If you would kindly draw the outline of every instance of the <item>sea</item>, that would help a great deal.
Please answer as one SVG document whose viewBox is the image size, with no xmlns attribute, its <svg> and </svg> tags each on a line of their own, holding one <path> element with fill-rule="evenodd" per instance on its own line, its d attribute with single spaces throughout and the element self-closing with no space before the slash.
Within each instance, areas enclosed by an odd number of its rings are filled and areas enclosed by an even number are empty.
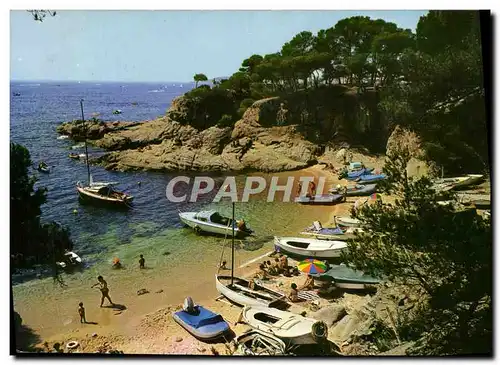
<svg viewBox="0 0 500 365">
<path fill-rule="evenodd" d="M 104 275 L 114 294 L 119 289 L 123 300 L 134 304 L 137 286 L 166 285 L 165 290 L 169 292 L 169 301 L 182 302 L 182 296 L 195 291 L 216 294 L 213 276 L 222 259 L 231 262 L 230 237 L 198 235 L 180 222 L 178 212 L 183 211 L 198 211 L 204 209 L 215 209 L 229 217 L 233 211 L 231 201 L 211 202 L 214 194 L 206 194 L 196 202 L 173 203 L 166 199 L 166 188 L 169 180 L 182 173 L 136 172 L 112 172 L 98 166 L 90 166 L 93 181 L 116 181 L 119 187 L 134 196 L 133 207 L 126 211 L 80 204 L 75 186 L 78 181 L 87 181 L 87 168 L 83 161 L 74 161 L 67 156 L 71 152 L 84 153 L 83 145 L 67 139 L 61 139 L 55 128 L 62 123 L 81 118 L 80 100 L 83 100 L 85 118 L 97 117 L 104 120 L 148 121 L 165 114 L 173 99 L 191 89 L 193 84 L 167 83 L 117 83 L 11 82 L 10 117 L 10 140 L 28 147 L 34 166 L 43 160 L 52 168 L 49 174 L 40 173 L 34 168 L 29 172 L 38 178 L 36 187 L 47 187 L 47 201 L 41 208 L 43 222 L 55 221 L 69 228 L 74 245 L 73 251 L 82 257 L 84 264 L 83 270 L 63 274 L 65 287 L 53 282 L 48 269 L 40 267 L 12 275 L 14 306 L 26 323 L 39 333 L 54 334 L 70 324 L 73 319 L 74 304 L 83 298 L 95 298 L 95 290 L 87 289 L 97 275 Z M 321 208 L 277 201 L 269 204 L 265 198 L 235 204 L 235 218 L 243 218 L 256 234 L 252 237 L 235 242 L 235 263 L 238 267 L 273 250 L 273 237 L 295 235 L 327 211 Z M 140 273 L 136 270 L 140 253 L 144 255 L 149 270 Z M 119 258 L 126 270 L 122 273 L 112 269 L 113 258 Z M 105 152 L 89 146 L 89 156 Z M 244 176 L 236 176 L 239 190 L 244 184 Z M 212 175 L 220 187 L 225 176 Z M 287 173 L 278 174 L 281 183 L 286 183 Z M 123 112 L 118 115 L 111 113 L 117 109 Z M 56 312 L 58 320 L 52 318 Z"/>
</svg>

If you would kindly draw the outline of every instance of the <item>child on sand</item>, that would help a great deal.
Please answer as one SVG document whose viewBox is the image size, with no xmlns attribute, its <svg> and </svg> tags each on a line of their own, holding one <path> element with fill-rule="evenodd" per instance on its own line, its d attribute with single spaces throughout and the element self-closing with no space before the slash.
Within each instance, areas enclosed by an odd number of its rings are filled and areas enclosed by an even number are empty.
<svg viewBox="0 0 500 365">
<path fill-rule="evenodd" d="M 145 260 L 142 254 L 140 256 L 139 263 L 140 269 L 144 269 L 145 267 Z"/>
<path fill-rule="evenodd" d="M 80 318 L 80 322 L 83 323 L 87 323 L 85 316 L 85 309 L 82 302 L 79 303 L 78 311 Z"/>
</svg>

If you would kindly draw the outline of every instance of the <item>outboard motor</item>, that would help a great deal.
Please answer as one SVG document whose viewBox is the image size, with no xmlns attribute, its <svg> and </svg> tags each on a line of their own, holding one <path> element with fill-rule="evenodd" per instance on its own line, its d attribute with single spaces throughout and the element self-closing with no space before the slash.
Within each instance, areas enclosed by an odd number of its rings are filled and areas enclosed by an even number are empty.
<svg viewBox="0 0 500 365">
<path fill-rule="evenodd" d="M 195 306 L 194 302 L 191 297 L 186 297 L 184 301 L 183 308 L 183 310 L 189 313 L 191 313 L 195 312 Z"/>
</svg>

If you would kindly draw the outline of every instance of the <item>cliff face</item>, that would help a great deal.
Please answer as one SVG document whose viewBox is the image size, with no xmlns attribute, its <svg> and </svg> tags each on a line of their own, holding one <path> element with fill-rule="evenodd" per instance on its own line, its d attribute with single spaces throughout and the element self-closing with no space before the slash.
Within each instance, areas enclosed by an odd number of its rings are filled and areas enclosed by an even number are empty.
<svg viewBox="0 0 500 365">
<path fill-rule="evenodd" d="M 308 141 L 297 131 L 295 126 L 279 126 L 267 127 L 260 124 L 263 119 L 276 118 L 278 101 L 275 97 L 255 102 L 244 114 L 234 127 L 221 128 L 216 126 L 200 131 L 188 125 L 183 125 L 165 116 L 148 122 L 114 125 L 110 123 L 92 125 L 91 128 L 99 130 L 92 135 L 92 143 L 111 152 L 94 161 L 103 165 L 108 169 L 124 171 L 129 170 L 152 170 L 175 171 L 181 170 L 202 171 L 240 171 L 253 170 L 271 172 L 298 169 L 314 164 L 318 155 L 322 152 L 318 146 Z M 58 132 L 79 139 L 84 135 L 82 127 L 76 122 L 69 122 L 59 127 Z M 178 100 L 172 106 L 169 115 L 183 112 L 174 108 L 184 105 Z"/>
<path fill-rule="evenodd" d="M 397 125 L 392 132 L 388 139 L 386 147 L 386 156 L 398 150 L 405 150 L 410 153 L 411 158 L 408 164 L 407 169 L 408 176 L 422 176 L 430 173 L 434 173 L 435 167 L 433 164 L 426 162 L 421 140 L 417 134 L 402 127 Z"/>
</svg>

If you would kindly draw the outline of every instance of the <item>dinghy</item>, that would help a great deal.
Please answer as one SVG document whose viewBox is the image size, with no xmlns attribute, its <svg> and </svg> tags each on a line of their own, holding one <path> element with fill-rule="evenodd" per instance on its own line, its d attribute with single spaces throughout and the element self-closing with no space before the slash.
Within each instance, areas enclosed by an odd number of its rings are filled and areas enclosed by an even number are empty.
<svg viewBox="0 0 500 365">
<path fill-rule="evenodd" d="M 376 191 L 377 185 L 375 184 L 367 184 L 363 185 L 359 184 L 353 185 L 348 185 L 343 188 L 340 184 L 332 188 L 328 191 L 333 194 L 344 194 L 347 196 L 361 196 L 370 195 Z"/>
<path fill-rule="evenodd" d="M 202 340 L 213 340 L 225 335 L 230 329 L 229 325 L 220 314 L 215 313 L 207 309 L 200 305 L 195 305 L 191 298 L 189 297 L 185 299 L 183 310 L 173 313 L 173 319 L 187 331 L 195 337 Z"/>
<path fill-rule="evenodd" d="M 38 165 L 37 170 L 44 173 L 50 173 L 50 169 L 48 165 L 46 163 L 42 162 L 41 161 Z"/>
<path fill-rule="evenodd" d="M 347 245 L 345 241 L 323 240 L 307 238 L 291 237 L 275 237 L 274 240 L 275 250 L 278 252 L 285 252 L 291 255 L 308 258 L 327 259 L 340 257 L 342 251 L 346 249 Z"/>
<path fill-rule="evenodd" d="M 336 240 L 344 241 L 354 237 L 354 231 L 362 231 L 362 228 L 348 227 L 343 228 L 339 226 L 333 227 L 323 227 L 319 221 L 315 221 L 312 226 L 308 227 L 303 231 L 299 234 L 314 236 L 319 239 Z"/>
<path fill-rule="evenodd" d="M 348 227 L 360 227 L 361 223 L 362 222 L 357 219 L 353 218 L 344 216 L 334 216 L 334 220 L 338 225 Z"/>
<path fill-rule="evenodd" d="M 282 356 L 286 355 L 286 345 L 282 340 L 266 332 L 255 329 L 250 329 L 250 330 L 240 335 L 233 340 L 233 345 L 235 348 L 233 355 L 246 356 Z"/>
<path fill-rule="evenodd" d="M 285 311 L 261 306 L 247 306 L 243 308 L 242 315 L 244 322 L 254 328 L 274 335 L 288 344 L 302 345 L 318 343 L 327 339 L 328 333 L 328 328 L 325 323 L 311 318 L 304 317 L 300 315 Z"/>
<path fill-rule="evenodd" d="M 302 196 L 296 199 L 297 202 L 301 204 L 318 205 L 331 205 L 339 203 L 345 200 L 345 196 L 340 194 L 324 194 L 322 195 L 318 195 L 310 197 L 306 196 Z"/>
<path fill-rule="evenodd" d="M 223 216 L 214 210 L 207 210 L 209 211 L 191 212 L 183 212 L 179 213 L 180 220 L 186 225 L 194 229 L 196 233 L 204 232 L 222 235 L 230 235 L 232 232 L 232 219 Z M 240 237 L 250 235 L 253 231 L 249 228 L 248 228 L 243 220 L 236 221 L 235 235 Z"/>
<path fill-rule="evenodd" d="M 378 284 L 380 280 L 350 268 L 344 265 L 330 265 L 328 270 L 321 274 L 312 274 L 312 276 L 317 277 L 322 279 L 325 278 L 333 280 L 335 286 L 340 288 L 347 289 L 353 289 L 362 290 L 368 288 L 366 287 Z"/>
<path fill-rule="evenodd" d="M 249 288 L 250 281 L 242 278 L 225 275 L 216 275 L 216 287 L 218 292 L 223 295 L 231 301 L 241 306 L 250 305 L 255 305 L 271 307 L 274 306 L 280 306 L 287 302 L 285 294 L 278 292 L 266 287 L 258 280 L 253 280 L 255 284 L 253 289 Z"/>
</svg>

